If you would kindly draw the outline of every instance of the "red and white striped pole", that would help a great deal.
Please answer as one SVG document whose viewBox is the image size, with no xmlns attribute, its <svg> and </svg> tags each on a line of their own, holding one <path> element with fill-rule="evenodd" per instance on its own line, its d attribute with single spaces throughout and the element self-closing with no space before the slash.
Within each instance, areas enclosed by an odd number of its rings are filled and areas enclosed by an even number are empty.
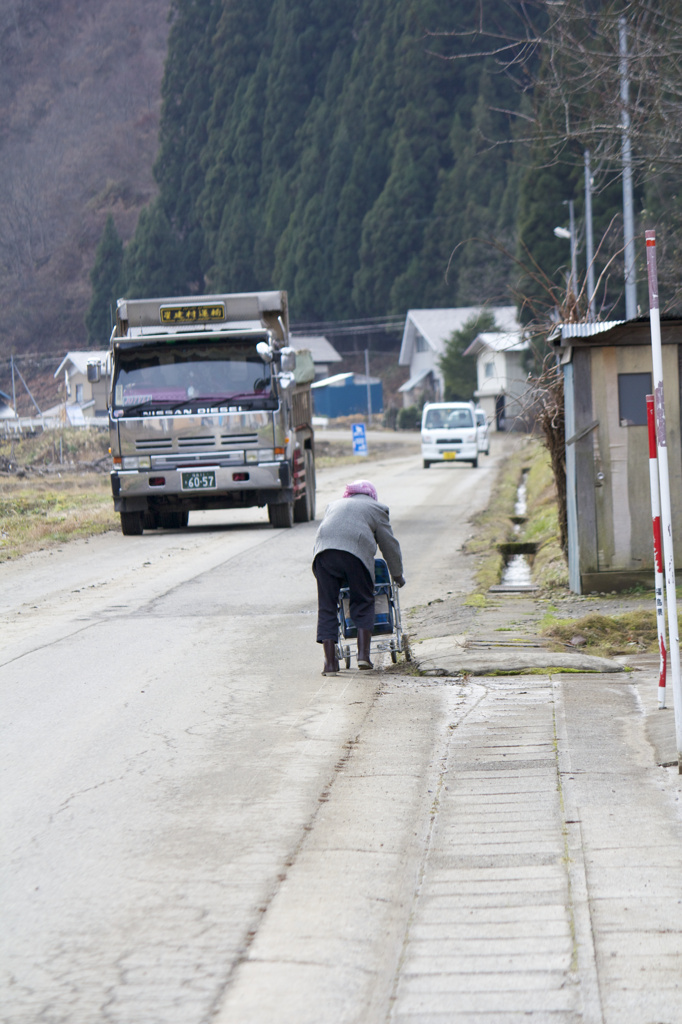
<svg viewBox="0 0 682 1024">
<path fill-rule="evenodd" d="M 656 442 L 654 396 L 646 395 L 649 448 L 649 465 L 654 554 L 655 595 L 656 614 L 660 656 L 660 666 L 658 688 L 658 703 L 659 709 L 665 708 L 667 659 L 664 599 L 664 583 L 660 509 L 659 478 Z"/>
<path fill-rule="evenodd" d="M 656 423 L 656 433 L 659 474 L 662 534 L 665 572 L 669 648 L 678 761 L 678 772 L 682 775 L 682 683 L 680 675 L 680 662 L 672 524 L 670 488 L 663 380 L 662 350 L 660 324 L 655 231 L 645 231 L 650 307 L 650 320 Z"/>
</svg>

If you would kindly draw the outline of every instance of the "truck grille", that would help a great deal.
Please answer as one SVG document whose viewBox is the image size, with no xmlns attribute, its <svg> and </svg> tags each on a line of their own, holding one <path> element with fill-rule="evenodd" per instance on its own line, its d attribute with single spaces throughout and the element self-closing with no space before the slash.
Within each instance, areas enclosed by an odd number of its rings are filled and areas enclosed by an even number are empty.
<svg viewBox="0 0 682 1024">
<path fill-rule="evenodd" d="M 178 438 L 175 445 L 172 438 L 156 439 L 139 439 L 135 441 L 135 451 L 144 454 L 151 454 L 159 452 L 182 451 L 197 449 L 204 451 L 208 449 L 231 449 L 235 446 L 256 446 L 258 442 L 258 433 L 238 435 L 222 435 L 218 438 L 212 435 Z"/>
<path fill-rule="evenodd" d="M 182 437 L 178 439 L 178 448 L 183 449 L 183 448 L 206 447 L 212 447 L 216 445 L 216 440 L 214 436 L 210 435 L 205 436 L 189 437 Z"/>
<path fill-rule="evenodd" d="M 159 451 L 168 450 L 172 449 L 172 439 L 155 440 L 136 440 L 135 445 L 136 451 L 149 453 Z"/>
<path fill-rule="evenodd" d="M 237 444 L 244 445 L 253 444 L 257 444 L 258 438 L 258 433 L 251 433 L 249 434 L 237 435 L 235 434 L 221 435 L 220 440 L 221 445 L 226 446 Z"/>
</svg>

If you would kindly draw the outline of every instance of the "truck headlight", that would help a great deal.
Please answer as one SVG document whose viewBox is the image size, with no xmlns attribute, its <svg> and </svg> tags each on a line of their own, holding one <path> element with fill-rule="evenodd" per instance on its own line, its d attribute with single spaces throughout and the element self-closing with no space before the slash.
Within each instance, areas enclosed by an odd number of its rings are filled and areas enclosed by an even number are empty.
<svg viewBox="0 0 682 1024">
<path fill-rule="evenodd" d="M 269 448 L 267 449 L 261 449 L 246 452 L 246 463 L 268 463 L 273 462 L 277 458 L 275 449 Z"/>
<path fill-rule="evenodd" d="M 135 456 L 122 456 L 122 469 L 124 470 L 151 469 L 151 458 L 148 456 L 143 456 L 139 457 Z"/>
</svg>

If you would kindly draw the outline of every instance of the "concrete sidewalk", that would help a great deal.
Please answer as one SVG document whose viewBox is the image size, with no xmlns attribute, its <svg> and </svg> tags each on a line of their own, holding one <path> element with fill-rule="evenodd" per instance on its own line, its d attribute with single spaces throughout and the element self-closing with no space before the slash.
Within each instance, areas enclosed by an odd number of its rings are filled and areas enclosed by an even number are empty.
<svg viewBox="0 0 682 1024">
<path fill-rule="evenodd" d="M 454 725 L 404 947 L 391 1018 L 394 1024 L 437 1022 L 537 1022 L 597 1024 L 674 1024 L 682 1020 L 682 781 L 677 771 L 673 711 L 657 711 L 658 658 L 631 658 L 635 671 L 582 669 L 576 654 L 572 672 L 543 672 L 535 660 L 541 641 L 532 639 L 532 618 L 527 607 L 515 618 L 526 626 L 508 632 L 503 643 L 495 644 L 495 621 L 514 621 L 508 597 L 478 617 L 472 632 L 412 646 L 421 670 L 438 674 L 450 669 L 462 672 L 480 656 L 479 669 L 495 654 L 495 671 L 509 672 L 518 658 L 527 663 L 528 675 L 476 675 L 468 681 L 479 695 L 465 718 Z"/>
</svg>

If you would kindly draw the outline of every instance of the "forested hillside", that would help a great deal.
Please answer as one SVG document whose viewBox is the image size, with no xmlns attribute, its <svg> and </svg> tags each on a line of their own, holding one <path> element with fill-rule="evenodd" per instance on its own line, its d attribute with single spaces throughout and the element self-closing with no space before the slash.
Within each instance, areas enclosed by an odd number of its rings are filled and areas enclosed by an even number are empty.
<svg viewBox="0 0 682 1024">
<path fill-rule="evenodd" d="M 510 144 L 512 118 L 505 112 L 519 107 L 522 93 L 487 60 L 452 60 L 476 42 L 450 35 L 476 28 L 481 11 L 465 0 L 346 0 L 341 5 L 311 0 L 176 0 L 165 75 L 159 156 L 154 169 L 161 193 L 142 215 L 135 237 L 125 253 L 122 281 L 130 294 L 287 288 L 296 321 L 403 313 L 410 306 L 467 304 L 507 299 L 512 264 L 492 246 L 470 239 L 495 239 L 513 251 L 519 167 Z M 502 21 L 509 15 L 500 0 L 486 0 L 486 18 Z"/>
<path fill-rule="evenodd" d="M 0 64 L 0 302 L 2 309 L 1 354 L 47 351 L 54 353 L 86 344 L 84 318 L 91 296 L 89 275 L 107 215 L 112 212 L 119 235 L 127 242 L 135 230 L 140 211 L 157 192 L 151 169 L 157 152 L 161 84 L 167 41 L 170 0 L 110 0 L 106 4 L 80 0 L 6 0 L 0 6 L 2 57 Z M 3 374 L 0 387 L 9 386 Z"/>
<path fill-rule="evenodd" d="M 7 389 L 8 353 L 54 353 L 106 343 L 113 301 L 120 295 L 286 287 L 295 323 L 387 316 L 399 321 L 409 307 L 515 301 L 529 295 L 549 313 L 564 297 L 571 248 L 553 229 L 568 226 L 568 200 L 575 204 L 579 284 L 585 275 L 583 151 L 592 151 L 593 196 L 599 317 L 622 314 L 621 86 L 620 21 L 626 20 L 640 304 L 646 306 L 643 230 L 658 229 L 662 304 L 682 306 L 682 195 L 678 189 L 681 147 L 682 20 L 676 0 L 524 0 L 343 0 L 117 0 L 95 5 L 84 0 L 9 0 L 0 11 L 4 58 L 0 66 L 0 356 L 0 388 Z M 573 313 L 585 316 L 585 295 Z"/>
</svg>

